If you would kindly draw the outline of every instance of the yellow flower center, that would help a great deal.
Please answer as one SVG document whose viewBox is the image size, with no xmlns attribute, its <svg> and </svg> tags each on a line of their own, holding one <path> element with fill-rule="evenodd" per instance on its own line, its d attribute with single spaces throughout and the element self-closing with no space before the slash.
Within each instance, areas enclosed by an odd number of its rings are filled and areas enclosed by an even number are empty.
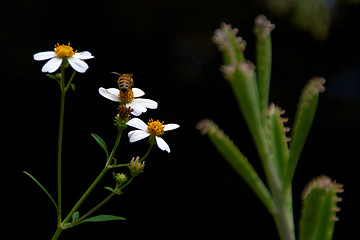
<svg viewBox="0 0 360 240">
<path fill-rule="evenodd" d="M 121 91 L 120 91 L 119 95 L 121 102 L 129 103 L 130 102 L 134 99 L 134 95 L 132 90 L 130 89 L 128 89 L 125 93 Z"/>
<path fill-rule="evenodd" d="M 153 119 L 150 119 L 148 122 L 148 129 L 149 133 L 156 136 L 160 136 L 164 134 L 164 128 L 163 123 L 165 122 L 160 122 L 159 120 L 153 121 Z"/>
<path fill-rule="evenodd" d="M 68 58 L 73 56 L 77 51 L 78 50 L 74 51 L 73 49 L 70 45 L 70 42 L 67 46 L 63 44 L 61 45 L 60 46 L 59 43 L 56 45 L 55 46 L 55 51 L 56 55 L 60 58 Z"/>
</svg>

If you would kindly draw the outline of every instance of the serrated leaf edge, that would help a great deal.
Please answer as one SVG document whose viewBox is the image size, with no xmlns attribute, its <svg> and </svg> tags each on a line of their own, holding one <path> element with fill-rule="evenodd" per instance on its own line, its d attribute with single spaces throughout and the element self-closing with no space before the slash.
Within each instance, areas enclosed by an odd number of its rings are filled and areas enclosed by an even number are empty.
<svg viewBox="0 0 360 240">
<path fill-rule="evenodd" d="M 316 96 L 325 91 L 325 87 L 324 86 L 325 82 L 326 82 L 324 78 L 320 77 L 313 77 L 304 88 L 301 94 L 300 99 L 299 106 L 302 107 L 308 107 L 308 104 L 309 100 Z"/>
<path fill-rule="evenodd" d="M 343 186 L 343 184 L 337 183 L 336 183 L 335 179 L 333 182 L 330 177 L 323 175 L 321 175 L 311 180 L 305 187 L 301 195 L 302 200 L 304 201 L 310 192 L 315 189 L 321 189 L 326 190 L 324 191 L 330 190 L 335 192 L 335 196 L 333 200 L 336 202 L 341 202 L 342 198 L 338 196 L 337 197 L 337 193 L 341 193 L 344 191 Z M 341 210 L 338 206 L 336 206 L 332 209 L 334 212 L 334 216 L 331 217 L 331 220 L 337 221 L 340 219 L 335 214 Z"/>
</svg>

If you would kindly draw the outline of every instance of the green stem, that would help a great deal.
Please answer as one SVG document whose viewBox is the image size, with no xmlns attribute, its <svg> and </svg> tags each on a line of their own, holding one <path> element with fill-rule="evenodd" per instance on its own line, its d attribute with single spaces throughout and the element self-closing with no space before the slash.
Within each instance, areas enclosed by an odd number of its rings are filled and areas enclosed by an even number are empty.
<svg viewBox="0 0 360 240">
<path fill-rule="evenodd" d="M 59 126 L 58 140 L 57 169 L 57 218 L 58 226 L 62 225 L 61 224 L 61 219 L 62 201 L 61 203 L 62 197 L 61 175 L 62 148 L 63 136 L 64 115 L 65 105 L 65 96 L 66 92 L 64 91 L 65 79 L 65 67 L 63 63 L 61 66 L 61 77 L 60 81 L 61 95 L 60 109 Z"/>
<path fill-rule="evenodd" d="M 292 198 L 291 190 L 289 191 L 276 194 L 274 194 L 274 200 L 277 210 L 276 214 L 273 215 L 281 240 L 295 240 L 294 223 L 293 217 Z"/>
<path fill-rule="evenodd" d="M 58 239 L 58 238 L 63 230 L 64 229 L 60 226 L 59 225 L 55 233 L 52 238 L 52 240 L 54 240 Z"/>
<path fill-rule="evenodd" d="M 65 88 L 65 92 L 68 90 L 71 85 L 72 81 L 73 80 L 76 73 L 75 69 L 70 79 Z"/>
<path fill-rule="evenodd" d="M 133 181 L 134 177 L 133 177 L 123 185 L 117 189 L 113 192 L 101 202 L 85 214 L 73 223 L 65 228 L 70 228 L 75 226 L 79 224 L 84 220 L 90 215 L 100 208 L 101 207 L 111 199 L 116 194 L 116 190 L 121 190 L 127 186 Z"/>
<path fill-rule="evenodd" d="M 111 168 L 126 167 L 127 167 L 131 164 L 128 163 L 126 164 L 121 164 L 115 165 L 111 165 Z"/>
<path fill-rule="evenodd" d="M 112 193 L 101 202 L 92 209 L 85 214 L 76 221 L 73 223 L 68 227 L 67 228 L 73 227 L 81 223 L 81 221 L 85 220 L 86 218 L 102 206 L 112 198 L 115 194 L 114 192 Z"/>
<path fill-rule="evenodd" d="M 120 190 L 120 191 L 130 184 L 133 180 L 135 177 L 136 176 L 132 176 L 129 181 L 128 181 L 117 189 Z"/>
<path fill-rule="evenodd" d="M 267 149 L 269 149 L 269 146 L 264 137 L 265 133 L 264 133 L 260 139 L 263 140 L 262 143 L 264 147 L 260 148 L 261 145 L 257 145 L 260 154 L 263 158 L 263 167 L 265 174 L 273 199 L 275 207 L 275 212 L 273 215 L 274 220 L 276 224 L 281 240 L 295 240 L 294 226 L 293 215 L 292 202 L 292 198 L 291 189 L 284 189 L 285 184 L 280 179 L 280 174 L 276 169 L 274 160 Z M 266 132 L 263 128 L 260 132 Z"/>
<path fill-rule="evenodd" d="M 144 161 L 147 156 L 148 156 L 151 151 L 153 146 L 154 146 L 154 143 L 150 143 L 150 145 L 148 151 L 146 153 L 139 161 L 140 162 Z"/>
<path fill-rule="evenodd" d="M 64 220 L 62 224 L 64 225 L 65 224 L 69 221 L 73 214 L 80 206 L 83 202 L 85 200 L 105 174 L 111 167 L 110 165 L 113 157 L 114 157 L 115 153 L 121 138 L 122 133 L 122 129 L 118 129 L 118 135 L 115 142 L 114 146 L 110 155 L 104 168 L 95 180 L 87 190 L 78 201 L 70 212 Z"/>
<path fill-rule="evenodd" d="M 146 158 L 150 153 L 152 149 L 154 144 L 152 143 L 151 142 L 147 152 L 145 154 L 139 161 L 141 162 L 145 160 Z M 111 168 L 127 167 L 131 164 L 127 163 L 125 164 L 121 164 L 108 166 Z"/>
</svg>

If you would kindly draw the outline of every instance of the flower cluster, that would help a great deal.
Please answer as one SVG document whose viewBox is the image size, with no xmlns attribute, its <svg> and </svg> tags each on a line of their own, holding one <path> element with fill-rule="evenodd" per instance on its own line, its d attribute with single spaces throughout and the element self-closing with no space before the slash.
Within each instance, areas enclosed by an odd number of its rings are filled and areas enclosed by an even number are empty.
<svg viewBox="0 0 360 240">
<path fill-rule="evenodd" d="M 119 88 L 110 88 L 106 89 L 102 87 L 99 88 L 99 94 L 112 101 L 119 103 L 119 112 L 115 118 L 116 124 L 118 127 L 126 125 L 137 128 L 137 130 L 130 131 L 128 134 L 129 139 L 131 143 L 149 137 L 150 142 L 156 142 L 157 146 L 162 150 L 170 153 L 170 149 L 168 145 L 161 136 L 167 131 L 175 129 L 180 126 L 177 124 L 166 124 L 157 120 L 150 119 L 147 124 L 138 118 L 131 119 L 131 114 L 137 117 L 144 113 L 149 109 L 157 109 L 158 104 L 155 100 L 140 98 L 145 95 L 145 92 L 138 88 L 132 87 L 133 83 L 132 74 L 123 74 L 123 75 L 115 73 L 121 77 L 118 79 Z M 55 46 L 54 51 L 45 51 L 34 54 L 33 58 L 37 61 L 48 60 L 48 61 L 42 68 L 42 72 L 53 73 L 59 69 L 64 63 L 66 68 L 69 64 L 76 72 L 84 73 L 88 68 L 87 64 L 84 60 L 94 58 L 91 53 L 87 51 L 79 52 L 71 47 L 70 44 L 66 45 L 57 43 Z M 126 82 L 126 78 L 131 78 L 131 82 Z"/>
<path fill-rule="evenodd" d="M 58 197 L 56 202 L 46 189 L 31 175 L 24 171 L 46 194 L 54 204 L 57 210 L 57 228 L 52 238 L 57 239 L 63 230 L 74 227 L 83 222 L 88 221 L 102 222 L 103 221 L 124 220 L 123 217 L 108 215 L 101 215 L 89 218 L 87 217 L 101 207 L 115 195 L 121 195 L 123 189 L 127 187 L 136 177 L 144 171 L 145 161 L 155 144 L 162 150 L 170 153 L 170 147 L 162 137 L 165 132 L 180 127 L 176 124 L 166 124 L 158 120 L 150 119 L 147 124 L 138 118 L 132 118 L 132 116 L 138 117 L 149 109 L 157 109 L 158 103 L 154 100 L 142 98 L 146 93 L 140 89 L 134 87 L 133 74 L 121 74 L 114 72 L 111 73 L 118 75 L 117 84 L 119 88 L 99 88 L 98 93 L 106 98 L 119 104 L 117 106 L 118 111 L 115 117 L 115 125 L 117 128 L 117 136 L 110 154 L 106 143 L 101 137 L 95 134 L 91 134 L 94 139 L 106 153 L 106 163 L 102 171 L 66 216 L 62 217 L 62 201 L 61 194 L 62 190 L 61 183 L 62 176 L 61 172 L 64 119 L 66 92 L 70 89 L 75 90 L 75 85 L 73 82 L 76 72 L 85 73 L 89 67 L 85 60 L 94 58 L 91 53 L 87 51 L 79 52 L 73 49 L 70 45 L 56 44 L 53 51 L 46 51 L 37 53 L 33 55 L 34 60 L 39 61 L 48 60 L 42 68 L 42 72 L 47 73 L 46 76 L 56 80 L 59 84 L 61 92 L 59 123 L 59 127 L 57 163 L 57 187 Z M 108 170 L 116 168 L 127 168 L 131 176 L 128 177 L 125 173 L 119 172 L 118 173 L 112 172 L 115 183 L 115 187 L 104 187 L 112 193 L 88 212 L 80 216 L 78 209 L 82 203 L 89 195 Z M 137 128 L 128 133 L 130 143 L 132 143 L 148 137 L 149 145 L 147 152 L 142 156 L 133 157 L 129 163 L 118 164 L 118 160 L 114 158 L 124 130 L 130 126 Z M 70 66 L 74 70 L 69 80 L 66 73 Z M 54 72 L 60 69 L 60 72 L 54 73 Z"/>
<path fill-rule="evenodd" d="M 149 99 L 139 98 L 145 95 L 145 92 L 138 88 L 129 87 L 125 92 L 117 88 L 110 88 L 106 89 L 100 86 L 99 90 L 99 94 L 108 99 L 115 102 L 118 102 L 120 105 L 119 109 L 128 109 L 128 115 L 130 113 L 135 116 L 139 116 L 147 111 L 147 109 L 155 109 L 158 107 L 158 103 L 156 101 Z M 126 121 L 125 125 L 131 126 L 138 129 L 129 132 L 128 135 L 130 142 L 132 143 L 148 137 L 151 138 L 148 140 L 154 139 L 157 145 L 161 150 L 166 151 L 170 154 L 170 148 L 163 138 L 161 137 L 164 133 L 166 131 L 172 130 L 177 128 L 180 126 L 177 124 L 166 124 L 157 120 L 150 119 L 147 124 L 138 118 L 134 118 L 129 120 L 130 116 L 127 116 L 125 121 Z M 122 117 L 120 112 L 116 118 L 117 120 Z M 120 80 L 122 75 L 120 75 Z"/>
</svg>

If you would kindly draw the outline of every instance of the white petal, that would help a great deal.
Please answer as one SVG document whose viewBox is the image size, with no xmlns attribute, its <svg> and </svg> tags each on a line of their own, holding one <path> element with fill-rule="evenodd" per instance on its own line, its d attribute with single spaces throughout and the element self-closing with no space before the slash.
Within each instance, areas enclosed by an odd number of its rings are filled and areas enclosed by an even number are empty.
<svg viewBox="0 0 360 240">
<path fill-rule="evenodd" d="M 140 104 L 147 108 L 154 109 L 156 109 L 158 107 L 158 103 L 156 101 L 148 99 L 136 98 L 138 99 L 133 99 L 131 102 L 131 103 Z"/>
<path fill-rule="evenodd" d="M 108 88 L 107 91 L 111 94 L 117 96 L 119 96 L 120 90 L 116 88 Z"/>
<path fill-rule="evenodd" d="M 94 58 L 91 53 L 87 51 L 82 51 L 84 52 L 76 52 L 74 55 L 74 57 L 84 60 L 90 59 Z"/>
<path fill-rule="evenodd" d="M 139 130 L 132 130 L 134 131 L 130 131 L 128 134 L 128 137 L 131 138 L 133 134 L 137 131 Z"/>
<path fill-rule="evenodd" d="M 134 142 L 141 140 L 149 136 L 151 134 L 142 130 L 134 130 L 130 132 L 129 131 L 128 137 L 129 135 L 129 140 L 131 143 Z"/>
<path fill-rule="evenodd" d="M 67 59 L 71 67 L 78 72 L 83 73 L 89 68 L 87 64 L 88 63 L 86 63 L 82 60 L 78 58 L 74 57 L 71 57 Z"/>
<path fill-rule="evenodd" d="M 164 127 L 164 131 L 167 131 L 176 129 L 180 127 L 178 124 L 165 124 Z"/>
<path fill-rule="evenodd" d="M 106 89 L 102 87 L 100 88 L 98 89 L 100 90 L 98 90 L 100 94 L 101 95 L 106 98 L 113 101 L 118 102 L 120 102 L 120 99 L 118 95 L 115 95 L 111 93 L 110 92 L 109 90 L 111 89 Z"/>
<path fill-rule="evenodd" d="M 147 124 L 140 119 L 138 118 L 134 118 L 130 120 L 126 123 L 126 125 L 131 126 L 144 131 L 147 131 Z"/>
<path fill-rule="evenodd" d="M 46 60 L 51 58 L 56 57 L 56 55 L 54 51 L 47 51 L 43 52 L 37 53 L 33 55 L 34 60 L 40 61 L 42 60 Z"/>
<path fill-rule="evenodd" d="M 164 151 L 165 150 L 169 153 L 170 153 L 170 149 L 168 145 L 161 137 L 155 136 L 156 141 L 159 148 Z"/>
<path fill-rule="evenodd" d="M 54 72 L 59 68 L 62 63 L 62 59 L 57 57 L 55 57 L 51 59 L 43 66 L 42 71 L 43 72 L 53 73 Z"/>
<path fill-rule="evenodd" d="M 144 95 L 145 95 L 145 91 L 144 93 L 141 89 L 137 88 L 132 88 L 133 93 L 135 98 L 140 97 Z"/>
<path fill-rule="evenodd" d="M 135 109 L 131 107 L 132 110 L 134 110 L 130 113 L 133 115 L 138 117 L 139 116 L 144 112 L 137 110 L 139 109 Z M 130 107 L 127 103 L 126 106 L 126 107 Z"/>
<path fill-rule="evenodd" d="M 126 107 L 129 107 L 133 109 L 134 111 L 132 113 L 133 115 L 138 116 L 142 113 L 146 112 L 147 111 L 146 107 L 140 104 L 135 103 L 134 100 L 129 103 L 126 103 Z"/>
</svg>

